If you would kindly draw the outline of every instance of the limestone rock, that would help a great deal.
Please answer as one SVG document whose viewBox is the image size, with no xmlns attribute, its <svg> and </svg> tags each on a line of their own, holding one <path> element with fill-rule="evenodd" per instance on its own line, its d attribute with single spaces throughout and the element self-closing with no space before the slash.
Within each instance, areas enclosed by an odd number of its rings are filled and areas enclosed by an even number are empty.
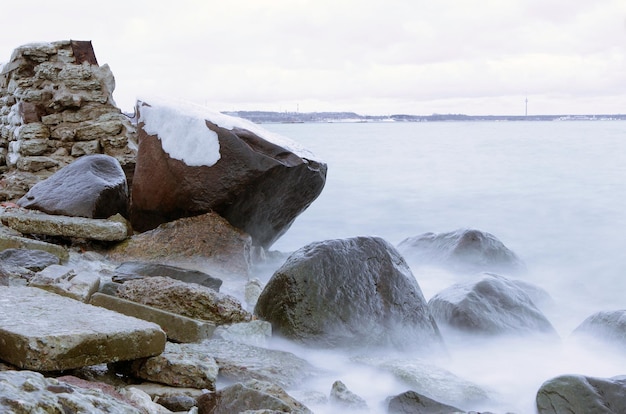
<svg viewBox="0 0 626 414">
<path fill-rule="evenodd" d="M 120 264 L 113 273 L 112 278 L 113 281 L 122 283 L 127 280 L 138 279 L 146 277 L 157 276 L 167 277 L 189 283 L 195 283 L 212 289 L 218 291 L 222 284 L 222 280 L 200 271 L 157 263 L 136 261 L 128 261 Z"/>
<path fill-rule="evenodd" d="M 316 160 L 312 154 L 304 150 L 297 149 L 297 145 L 282 137 L 278 137 L 247 121 L 217 113 L 208 112 L 205 108 L 176 106 L 157 102 L 139 101 L 137 105 L 139 116 L 138 130 L 139 144 L 135 174 L 133 178 L 131 222 L 136 230 L 144 231 L 181 217 L 197 215 L 213 211 L 224 217 L 234 226 L 250 234 L 255 245 L 268 247 L 289 228 L 297 216 L 309 206 L 322 191 L 326 177 L 326 164 Z"/>
<path fill-rule="evenodd" d="M 427 414 L 446 414 L 463 413 L 464 411 L 449 405 L 443 404 L 437 401 L 433 400 L 414 391 L 407 391 L 401 394 L 388 398 L 388 414 L 412 414 L 416 413 Z"/>
<path fill-rule="evenodd" d="M 139 389 L 148 394 L 152 399 L 154 401 L 172 411 L 177 412 L 187 412 L 197 405 L 197 398 L 206 392 L 202 390 L 194 388 L 173 387 L 155 383 L 145 382 L 140 384 L 133 384 L 132 387 Z"/>
<path fill-rule="evenodd" d="M 267 347 L 269 339 L 271 338 L 272 332 L 271 325 L 269 322 L 257 320 L 253 320 L 253 321 L 220 326 L 216 328 L 213 337 L 217 339 L 222 339 L 234 342 L 260 347 Z"/>
<path fill-rule="evenodd" d="M 64 247 L 54 244 L 22 237 L 22 234 L 0 223 L 0 250 L 11 249 L 18 249 L 41 250 L 52 254 L 58 257 L 61 262 L 67 261 L 69 257 L 69 253 Z M 0 221 L 4 216 L 4 210 L 0 208 Z"/>
<path fill-rule="evenodd" d="M 23 369 L 42 371 L 54 371 L 75 368 L 102 363 L 136 359 L 160 354 L 164 349 L 166 338 L 165 333 L 155 324 L 124 316 L 108 310 L 84 304 L 80 302 L 35 288 L 19 287 L 0 287 L 0 358 Z"/>
<path fill-rule="evenodd" d="M 538 414 L 584 413 L 615 414 L 626 412 L 626 377 L 602 378 L 597 378 L 578 375 L 564 375 L 545 381 L 538 391 L 536 398 Z"/>
<path fill-rule="evenodd" d="M 28 282 L 29 286 L 36 287 L 86 303 L 89 302 L 91 295 L 97 291 L 99 287 L 100 279 L 99 275 L 95 273 L 77 272 L 70 266 L 58 265 L 51 265 L 34 275 Z"/>
<path fill-rule="evenodd" d="M 110 250 L 109 259 L 119 262 L 130 261 L 148 261 L 174 265 L 187 266 L 197 261 L 203 268 L 208 267 L 217 274 L 237 274 L 246 276 L 250 273 L 251 263 L 250 253 L 251 245 L 250 236 L 232 227 L 225 219 L 214 213 L 208 213 L 204 215 L 177 220 L 173 222 L 164 224 L 153 230 L 132 236 L 131 238 Z"/>
<path fill-rule="evenodd" d="M 91 218 L 107 218 L 116 214 L 127 215 L 129 199 L 128 189 L 125 174 L 118 160 L 111 156 L 100 154 L 84 156 L 58 171 L 53 175 L 32 187 L 29 192 L 18 201 L 18 205 L 23 207 L 42 211 L 49 214 Z"/>
<path fill-rule="evenodd" d="M 429 307 L 438 324 L 468 333 L 496 335 L 522 335 L 531 333 L 557 336 L 555 329 L 522 288 L 503 277 L 492 274 L 487 274 L 477 282 L 469 282 L 456 284 L 435 295 L 429 302 Z"/>
<path fill-rule="evenodd" d="M 313 414 L 308 408 L 287 394 L 282 388 L 267 382 L 255 380 L 251 380 L 244 383 L 238 383 L 222 389 L 215 393 L 207 393 L 198 398 L 198 402 L 199 414 L 228 414 L 246 412 L 274 412 L 298 414 Z"/>
<path fill-rule="evenodd" d="M 242 309 L 241 305 L 234 297 L 220 293 L 210 288 L 191 283 L 187 283 L 165 277 L 155 276 L 150 278 L 127 281 L 118 288 L 117 295 L 121 298 L 151 306 L 188 317 L 212 322 L 217 325 L 248 321 L 252 320 L 252 315 L 246 311 Z"/>
<path fill-rule="evenodd" d="M 303 343 L 328 347 L 360 347 L 393 345 L 400 348 L 427 351 L 441 351 L 442 339 L 419 286 L 403 258 L 388 242 L 376 237 L 356 237 L 357 238 L 312 243 L 293 253 L 269 280 L 257 302 L 255 312 L 260 318 L 271 322 L 275 332 Z"/>
<path fill-rule="evenodd" d="M 42 250 L 18 249 L 11 248 L 0 251 L 0 260 L 3 264 L 7 265 L 23 267 L 32 271 L 40 271 L 51 265 L 60 264 L 60 258 L 53 254 Z"/>
<path fill-rule="evenodd" d="M 412 263 L 431 265 L 437 265 L 458 272 L 508 272 L 517 273 L 525 271 L 525 265 L 514 252 L 509 249 L 497 238 L 489 233 L 474 229 L 458 229 L 458 230 L 446 233 L 427 233 L 403 240 L 398 246 L 398 250 Z"/>
<path fill-rule="evenodd" d="M 185 387 L 203 389 L 214 391 L 218 373 L 218 365 L 212 357 L 202 353 L 194 352 L 195 347 L 189 347 L 184 344 L 176 344 L 168 342 L 163 353 L 153 357 L 132 361 L 131 370 L 134 376 L 146 380 L 177 387 Z"/>
<path fill-rule="evenodd" d="M 29 371 L 1 371 L 0 376 L 0 412 L 20 414 L 41 413 L 83 413 L 106 414 L 114 412 L 132 414 L 144 414 L 119 394 L 106 393 L 99 389 L 84 388 L 70 384 L 62 380 L 51 378 L 46 378 L 40 373 Z"/>
<path fill-rule="evenodd" d="M 335 406 L 340 407 L 344 410 L 370 410 L 365 400 L 348 389 L 346 385 L 341 381 L 337 380 L 332 384 L 329 401 Z"/>
</svg>

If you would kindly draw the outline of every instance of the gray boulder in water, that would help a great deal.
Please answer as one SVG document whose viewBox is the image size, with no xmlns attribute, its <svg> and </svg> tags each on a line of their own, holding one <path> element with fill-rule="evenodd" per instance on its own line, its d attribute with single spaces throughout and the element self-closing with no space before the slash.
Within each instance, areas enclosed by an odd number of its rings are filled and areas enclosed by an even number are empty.
<svg viewBox="0 0 626 414">
<path fill-rule="evenodd" d="M 516 273 L 525 271 L 525 265 L 514 252 L 509 249 L 498 239 L 489 233 L 474 229 L 460 229 L 445 233 L 426 233 L 403 240 L 398 246 L 398 250 L 410 261 L 426 265 L 435 265 L 459 272 L 479 272 L 483 271 L 504 272 L 511 272 Z"/>
<path fill-rule="evenodd" d="M 419 286 L 403 258 L 388 242 L 376 237 L 357 237 L 348 239 L 332 240 L 312 243 L 293 253 L 271 278 L 258 299 L 255 312 L 259 317 L 272 323 L 274 332 L 306 344 L 328 347 L 361 347 L 390 345 L 421 350 L 442 348 L 442 341 L 439 330 L 432 316 Z"/>
<path fill-rule="evenodd" d="M 580 375 L 564 375 L 546 381 L 539 389 L 536 398 L 537 409 L 539 414 L 581 413 L 605 414 L 618 414 L 626 412 L 626 377 L 600 378 L 589 377 Z"/>
<path fill-rule="evenodd" d="M 118 160 L 114 157 L 102 154 L 82 156 L 71 164 L 63 168 L 48 178 L 35 185 L 16 203 L 22 207 L 42 211 L 49 214 L 91 218 L 107 218 L 119 213 L 123 216 L 127 216 L 129 197 L 126 176 Z"/>
<path fill-rule="evenodd" d="M 604 311 L 598 312 L 590 316 L 581 323 L 573 332 L 573 336 L 578 338 L 583 337 L 609 342 L 617 346 L 624 347 L 626 344 L 626 310 L 618 310 L 614 311 Z"/>
<path fill-rule="evenodd" d="M 387 399 L 388 405 L 388 414 L 410 414 L 414 413 L 429 414 L 451 414 L 464 412 L 461 410 L 449 405 L 443 404 L 420 394 L 414 391 L 407 391 L 403 393 Z"/>
<path fill-rule="evenodd" d="M 466 332 L 485 334 L 510 334 L 517 335 L 533 333 L 543 333 L 556 335 L 556 331 L 544 315 L 537 307 L 523 288 L 517 284 L 501 276 L 486 273 L 483 278 L 475 282 L 471 282 L 456 284 L 435 295 L 429 302 L 429 307 L 437 323 Z"/>
</svg>

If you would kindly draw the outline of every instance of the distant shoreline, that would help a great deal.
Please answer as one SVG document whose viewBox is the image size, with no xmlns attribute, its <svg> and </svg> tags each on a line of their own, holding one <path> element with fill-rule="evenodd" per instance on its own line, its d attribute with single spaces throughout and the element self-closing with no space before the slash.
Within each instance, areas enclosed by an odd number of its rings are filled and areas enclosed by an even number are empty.
<svg viewBox="0 0 626 414">
<path fill-rule="evenodd" d="M 626 114 L 568 115 L 475 115 L 453 114 L 413 115 L 402 114 L 365 116 L 350 112 L 313 112 L 309 113 L 291 112 L 249 111 L 226 111 L 225 114 L 246 119 L 256 123 L 356 123 L 379 122 L 437 122 L 460 121 L 621 121 L 626 120 Z"/>
</svg>

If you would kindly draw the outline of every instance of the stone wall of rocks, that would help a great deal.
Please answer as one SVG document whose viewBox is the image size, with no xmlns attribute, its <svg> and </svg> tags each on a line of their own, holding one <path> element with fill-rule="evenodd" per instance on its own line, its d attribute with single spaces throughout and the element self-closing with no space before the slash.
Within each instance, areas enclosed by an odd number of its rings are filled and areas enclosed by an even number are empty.
<svg viewBox="0 0 626 414">
<path fill-rule="evenodd" d="M 111 96 L 116 83 L 108 65 L 98 65 L 90 41 L 69 41 L 46 43 L 35 43 L 18 47 L 13 53 L 9 61 L 0 67 L 0 174 L 0 201 L 17 199 L 27 192 L 33 185 L 79 157 L 90 154 L 105 154 L 113 156 L 119 160 L 128 177 L 132 177 L 136 154 L 136 138 L 135 129 L 130 119 L 117 108 Z"/>
</svg>

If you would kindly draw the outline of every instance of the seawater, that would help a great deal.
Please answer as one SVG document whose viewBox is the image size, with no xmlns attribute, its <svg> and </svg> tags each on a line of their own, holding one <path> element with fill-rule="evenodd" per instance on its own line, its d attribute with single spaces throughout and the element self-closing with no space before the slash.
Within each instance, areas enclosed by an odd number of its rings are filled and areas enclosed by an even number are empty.
<svg viewBox="0 0 626 414">
<path fill-rule="evenodd" d="M 428 232 L 445 232 L 463 228 L 475 228 L 495 235 L 527 264 L 529 273 L 516 277 L 543 287 L 552 295 L 554 304 L 544 311 L 562 339 L 550 344 L 530 338 L 448 342 L 450 356 L 437 364 L 463 378 L 474 382 L 494 392 L 498 399 L 493 406 L 459 408 L 534 413 L 536 391 L 544 381 L 561 374 L 577 374 L 606 377 L 626 374 L 626 359 L 618 351 L 568 341 L 569 335 L 586 317 L 597 311 L 626 309 L 626 121 L 572 121 L 568 122 L 475 122 L 265 124 L 264 128 L 295 140 L 328 164 L 327 182 L 323 192 L 271 249 L 289 252 L 315 241 L 364 235 L 379 236 L 396 245 L 405 238 Z M 385 375 L 346 363 L 342 353 L 303 351 L 317 364 L 335 368 L 335 379 L 343 380 L 349 388 L 367 399 L 374 413 L 380 408 L 384 397 L 406 391 L 408 387 Z M 427 300 L 442 289 L 468 278 L 436 269 L 411 264 L 411 269 Z M 328 393 L 332 382 L 320 385 L 321 391 Z"/>
</svg>

